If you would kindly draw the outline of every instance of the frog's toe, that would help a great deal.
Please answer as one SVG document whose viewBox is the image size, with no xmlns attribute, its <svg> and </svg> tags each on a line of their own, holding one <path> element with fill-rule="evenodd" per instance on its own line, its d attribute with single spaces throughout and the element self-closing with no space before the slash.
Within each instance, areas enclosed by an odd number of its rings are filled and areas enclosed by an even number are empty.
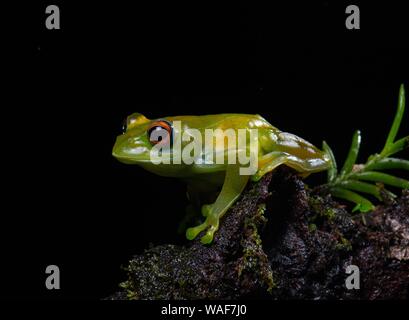
<svg viewBox="0 0 409 320">
<path fill-rule="evenodd" d="M 211 211 L 212 207 L 212 205 L 210 204 L 206 204 L 208 205 L 203 205 L 201 209 L 201 212 L 204 217 L 208 217 Z"/>
<path fill-rule="evenodd" d="M 213 234 L 206 233 L 201 239 L 201 243 L 204 244 L 210 244 L 213 240 Z"/>
<path fill-rule="evenodd" d="M 198 234 L 207 228 L 208 224 L 207 223 L 203 223 L 195 227 L 189 228 L 186 231 L 186 237 L 188 240 L 192 240 L 196 238 Z"/>
<path fill-rule="evenodd" d="M 201 243 L 204 244 L 208 244 L 212 242 L 213 240 L 214 234 L 217 230 L 217 227 L 213 226 L 211 226 L 206 233 L 201 239 Z"/>
</svg>

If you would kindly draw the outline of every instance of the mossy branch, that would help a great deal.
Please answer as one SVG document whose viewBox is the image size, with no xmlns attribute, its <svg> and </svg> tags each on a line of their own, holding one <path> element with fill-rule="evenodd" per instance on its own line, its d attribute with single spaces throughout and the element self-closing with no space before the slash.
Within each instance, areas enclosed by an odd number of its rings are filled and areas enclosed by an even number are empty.
<svg viewBox="0 0 409 320">
<path fill-rule="evenodd" d="M 361 141 L 361 135 L 359 129 L 354 133 L 350 149 L 341 171 L 338 175 L 337 170 L 337 164 L 333 152 L 327 143 L 323 141 L 323 149 L 329 156 L 331 165 L 328 171 L 328 181 L 327 186 L 330 193 L 334 196 L 355 203 L 356 205 L 353 211 L 367 212 L 374 209 L 373 203 L 357 192 L 369 194 L 379 200 L 382 200 L 382 194 L 393 198 L 394 194 L 383 187 L 383 184 L 404 189 L 409 189 L 409 180 L 403 179 L 380 171 L 385 170 L 396 169 L 409 171 L 409 161 L 402 159 L 389 157 L 409 147 L 409 136 L 406 136 L 396 141 L 395 140 L 401 124 L 405 108 L 405 92 L 403 83 L 400 88 L 397 112 L 383 148 L 381 152 L 370 156 L 365 164 L 356 165 Z"/>
</svg>

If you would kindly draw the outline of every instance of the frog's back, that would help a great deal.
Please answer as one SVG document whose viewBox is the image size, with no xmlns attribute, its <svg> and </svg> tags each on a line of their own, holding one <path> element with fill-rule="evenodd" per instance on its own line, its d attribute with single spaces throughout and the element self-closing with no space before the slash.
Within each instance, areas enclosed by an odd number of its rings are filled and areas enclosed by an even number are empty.
<svg viewBox="0 0 409 320">
<path fill-rule="evenodd" d="M 216 114 L 196 116 L 189 116 L 191 115 L 183 116 L 167 117 L 165 118 L 171 121 L 182 121 L 180 122 L 190 128 L 205 129 L 231 129 L 271 129 L 278 130 L 261 116 L 257 114 L 253 115 L 249 114 L 225 113 L 227 114 Z"/>
</svg>

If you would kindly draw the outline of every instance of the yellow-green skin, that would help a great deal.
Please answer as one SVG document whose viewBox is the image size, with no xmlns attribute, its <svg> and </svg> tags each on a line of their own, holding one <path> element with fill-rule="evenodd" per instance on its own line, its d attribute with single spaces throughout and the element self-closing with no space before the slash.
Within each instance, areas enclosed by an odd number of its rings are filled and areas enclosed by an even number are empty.
<svg viewBox="0 0 409 320">
<path fill-rule="evenodd" d="M 184 179 L 188 185 L 188 195 L 191 201 L 197 204 L 201 194 L 222 188 L 215 202 L 201 207 L 202 214 L 207 218 L 202 224 L 186 230 L 187 239 L 194 239 L 201 231 L 206 231 L 200 241 L 205 244 L 211 243 L 214 235 L 219 226 L 219 220 L 239 197 L 250 178 L 254 181 L 259 180 L 264 174 L 273 170 L 280 165 L 284 164 L 294 169 L 304 176 L 314 172 L 328 170 L 329 156 L 305 140 L 292 134 L 280 131 L 258 115 L 236 114 L 223 114 L 199 116 L 178 116 L 149 120 L 139 113 L 135 113 L 127 118 L 127 125 L 125 133 L 118 136 L 112 153 L 119 161 L 129 164 L 136 164 L 151 172 L 163 176 L 175 177 Z M 181 132 L 173 132 L 176 136 L 188 132 L 191 128 L 199 130 L 201 134 L 205 136 L 205 129 L 235 129 L 258 129 L 258 168 L 256 173 L 251 176 L 239 174 L 240 164 L 228 164 L 227 157 L 229 150 L 225 150 L 225 164 L 205 163 L 207 162 L 187 164 L 183 162 L 179 164 L 154 164 L 151 160 L 150 153 L 153 146 L 148 136 L 148 130 L 152 123 L 159 120 L 165 120 L 169 122 L 181 121 Z M 206 158 L 205 149 L 204 143 L 201 157 Z M 190 142 L 185 140 L 182 144 L 182 150 Z M 170 154 L 171 158 L 175 156 L 171 150 Z"/>
</svg>

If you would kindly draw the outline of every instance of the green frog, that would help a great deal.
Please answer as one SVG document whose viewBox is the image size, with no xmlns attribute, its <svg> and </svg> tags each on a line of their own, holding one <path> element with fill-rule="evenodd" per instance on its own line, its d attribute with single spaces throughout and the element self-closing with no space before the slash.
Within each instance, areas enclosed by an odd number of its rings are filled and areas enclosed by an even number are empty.
<svg viewBox="0 0 409 320">
<path fill-rule="evenodd" d="M 330 160 L 328 155 L 305 140 L 293 134 L 280 131 L 259 115 L 241 114 L 220 114 L 196 116 L 173 116 L 150 120 L 139 113 L 134 113 L 127 118 L 121 135 L 117 137 L 112 153 L 115 158 L 126 164 L 135 164 L 157 175 L 179 178 L 186 180 L 189 200 L 200 208 L 202 214 L 205 218 L 203 222 L 186 230 L 186 237 L 190 240 L 194 239 L 202 232 L 201 242 L 206 245 L 212 242 L 222 217 L 240 196 L 249 180 L 257 181 L 264 175 L 281 165 L 285 165 L 294 169 L 303 176 L 328 169 Z M 200 203 L 201 195 L 215 190 L 218 195 L 214 202 L 209 204 Z"/>
</svg>

